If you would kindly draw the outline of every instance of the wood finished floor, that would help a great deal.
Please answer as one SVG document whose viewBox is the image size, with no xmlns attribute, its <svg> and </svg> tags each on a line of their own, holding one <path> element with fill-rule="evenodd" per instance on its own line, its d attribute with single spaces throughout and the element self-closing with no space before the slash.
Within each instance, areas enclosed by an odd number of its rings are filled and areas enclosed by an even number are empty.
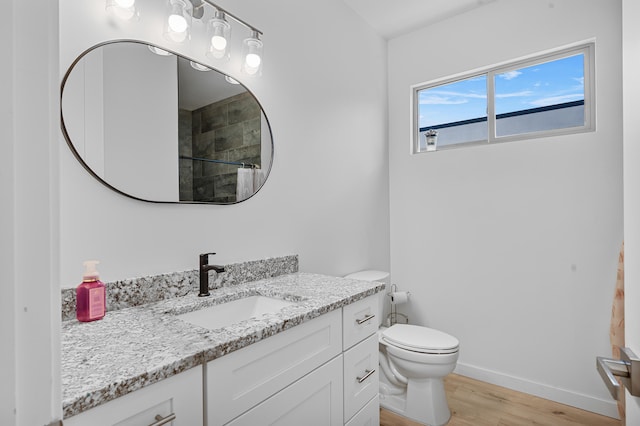
<svg viewBox="0 0 640 426">
<path fill-rule="evenodd" d="M 620 421 L 565 405 L 475 380 L 451 373 L 445 380 L 445 387 L 452 416 L 448 426 L 608 426 L 622 426 Z M 381 409 L 380 426 L 420 426 L 420 424 L 399 416 L 389 411 Z"/>
</svg>

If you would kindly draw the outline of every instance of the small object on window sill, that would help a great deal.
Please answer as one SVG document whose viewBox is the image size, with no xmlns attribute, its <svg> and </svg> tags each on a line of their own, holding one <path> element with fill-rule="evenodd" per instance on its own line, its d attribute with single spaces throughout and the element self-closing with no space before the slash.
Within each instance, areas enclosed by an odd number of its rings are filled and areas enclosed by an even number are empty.
<svg viewBox="0 0 640 426">
<path fill-rule="evenodd" d="M 430 129 L 425 132 L 426 144 L 426 151 L 436 151 L 437 147 L 437 138 L 438 132 L 434 129 Z"/>
</svg>

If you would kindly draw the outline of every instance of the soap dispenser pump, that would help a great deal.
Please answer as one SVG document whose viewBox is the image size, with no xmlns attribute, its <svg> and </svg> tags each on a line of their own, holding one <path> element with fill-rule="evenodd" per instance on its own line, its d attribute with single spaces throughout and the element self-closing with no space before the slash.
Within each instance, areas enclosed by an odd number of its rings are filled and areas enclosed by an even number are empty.
<svg viewBox="0 0 640 426">
<path fill-rule="evenodd" d="M 90 260 L 83 263 L 85 269 L 82 283 L 76 289 L 76 316 L 79 321 L 86 322 L 102 319 L 105 315 L 106 311 L 106 289 L 104 283 L 99 280 L 99 274 L 96 268 L 98 261 Z"/>
</svg>

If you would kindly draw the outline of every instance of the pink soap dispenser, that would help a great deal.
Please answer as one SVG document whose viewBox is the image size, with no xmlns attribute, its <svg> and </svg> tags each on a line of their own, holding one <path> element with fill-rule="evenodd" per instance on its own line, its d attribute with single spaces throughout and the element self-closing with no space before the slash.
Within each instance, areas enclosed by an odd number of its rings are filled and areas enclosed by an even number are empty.
<svg viewBox="0 0 640 426">
<path fill-rule="evenodd" d="M 95 267 L 100 262 L 91 260 L 84 262 L 85 271 L 83 275 L 83 281 L 76 289 L 76 316 L 79 321 L 86 322 L 102 319 L 105 315 L 106 309 L 106 289 L 104 283 L 99 280 L 99 274 Z"/>
</svg>

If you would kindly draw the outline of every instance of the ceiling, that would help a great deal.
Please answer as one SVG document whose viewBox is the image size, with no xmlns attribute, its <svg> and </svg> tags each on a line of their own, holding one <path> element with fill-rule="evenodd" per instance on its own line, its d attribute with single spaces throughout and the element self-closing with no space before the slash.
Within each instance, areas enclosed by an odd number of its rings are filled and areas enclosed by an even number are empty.
<svg viewBox="0 0 640 426">
<path fill-rule="evenodd" d="M 359 15 L 379 34 L 386 39 L 390 39 L 411 31 L 437 22 L 482 6 L 496 0 L 395 0 L 391 3 L 387 0 L 342 0 Z"/>
</svg>

